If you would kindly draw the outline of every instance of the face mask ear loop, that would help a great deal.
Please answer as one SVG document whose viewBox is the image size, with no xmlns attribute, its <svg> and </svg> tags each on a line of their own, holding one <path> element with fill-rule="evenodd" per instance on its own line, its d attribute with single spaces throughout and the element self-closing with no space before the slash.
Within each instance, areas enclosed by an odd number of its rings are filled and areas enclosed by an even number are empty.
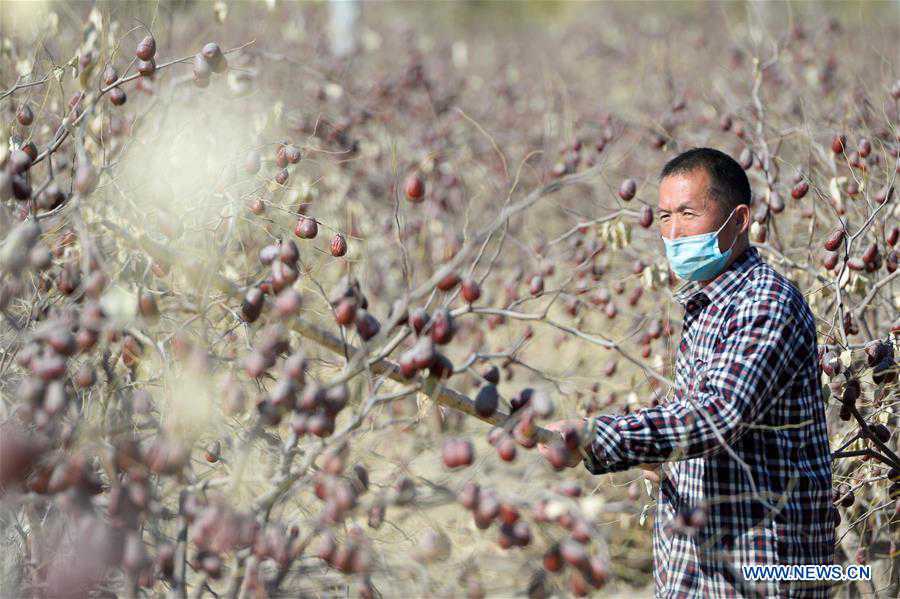
<svg viewBox="0 0 900 599">
<path fill-rule="evenodd" d="M 729 216 L 719 229 L 718 229 L 716 233 L 716 237 L 718 240 L 718 235 L 724 227 L 730 220 L 735 212 L 736 206 L 729 215 Z M 733 249 L 734 246 L 737 240 L 737 236 L 735 236 L 731 245 L 726 251 Z"/>
<path fill-rule="evenodd" d="M 724 227 L 730 220 L 734 213 L 736 209 L 735 207 L 726 219 L 716 232 L 716 235 L 718 235 Z"/>
</svg>

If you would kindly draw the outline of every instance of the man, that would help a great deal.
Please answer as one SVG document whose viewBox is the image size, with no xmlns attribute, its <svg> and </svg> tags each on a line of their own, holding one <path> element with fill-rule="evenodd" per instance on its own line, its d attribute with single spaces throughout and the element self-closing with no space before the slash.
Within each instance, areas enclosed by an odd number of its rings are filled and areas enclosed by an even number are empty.
<svg viewBox="0 0 900 599">
<path fill-rule="evenodd" d="M 728 155 L 710 148 L 694 148 L 667 162 L 660 176 L 658 218 L 670 268 L 686 282 L 675 289 L 675 299 L 685 308 L 683 328 L 676 356 L 674 397 L 660 405 L 623 416 L 610 415 L 552 423 L 551 429 L 585 425 L 584 466 L 594 474 L 661 465 L 659 495 L 653 534 L 654 578 L 657 597 L 828 597 L 826 583 L 746 580 L 740 566 L 767 564 L 829 564 L 833 562 L 834 524 L 831 459 L 820 379 L 814 317 L 800 290 L 763 260 L 749 241 L 751 188 L 743 169 Z"/>
</svg>

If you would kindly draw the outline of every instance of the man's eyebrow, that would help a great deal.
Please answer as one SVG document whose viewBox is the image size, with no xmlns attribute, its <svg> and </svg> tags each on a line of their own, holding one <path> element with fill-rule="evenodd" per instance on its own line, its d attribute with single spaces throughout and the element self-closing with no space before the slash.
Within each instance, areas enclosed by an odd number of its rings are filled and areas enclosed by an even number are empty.
<svg viewBox="0 0 900 599">
<path fill-rule="evenodd" d="M 687 209 L 693 209 L 688 201 L 680 204 L 675 208 L 674 212 L 682 212 Z M 673 211 L 661 208 L 660 207 L 659 212 L 668 213 Z"/>
</svg>

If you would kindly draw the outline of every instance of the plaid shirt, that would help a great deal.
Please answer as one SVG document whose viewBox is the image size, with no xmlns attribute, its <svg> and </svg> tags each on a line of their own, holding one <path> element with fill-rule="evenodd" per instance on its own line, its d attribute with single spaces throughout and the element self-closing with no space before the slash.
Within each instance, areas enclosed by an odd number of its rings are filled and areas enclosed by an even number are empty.
<svg viewBox="0 0 900 599">
<path fill-rule="evenodd" d="M 828 597 L 827 586 L 800 588 L 799 583 L 745 581 L 740 566 L 755 564 L 833 564 L 835 516 L 832 501 L 832 468 L 818 360 L 815 321 L 807 302 L 796 287 L 761 258 L 752 245 L 706 286 L 690 281 L 677 288 L 675 298 L 686 310 L 675 366 L 676 376 L 674 398 L 628 415 L 596 417 L 584 466 L 594 474 L 625 470 L 641 463 L 668 462 L 659 469 L 661 477 L 653 537 L 654 577 L 657 597 Z M 698 509 L 694 527 L 681 527 L 675 518 L 693 520 L 687 515 Z"/>
</svg>

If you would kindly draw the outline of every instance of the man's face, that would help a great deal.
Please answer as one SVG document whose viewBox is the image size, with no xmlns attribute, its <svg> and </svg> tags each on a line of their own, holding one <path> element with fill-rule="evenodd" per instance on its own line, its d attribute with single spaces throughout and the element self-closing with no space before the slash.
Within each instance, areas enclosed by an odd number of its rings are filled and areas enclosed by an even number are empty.
<svg viewBox="0 0 900 599">
<path fill-rule="evenodd" d="M 717 231 L 728 215 L 722 213 L 719 203 L 707 197 L 709 175 L 702 169 L 696 169 L 692 172 L 670 175 L 661 181 L 659 189 L 658 215 L 660 232 L 663 237 L 672 240 L 682 237 Z M 727 236 L 728 243 L 719 249 L 724 251 L 730 244 L 731 236 Z M 726 227 L 721 236 L 726 237 Z"/>
</svg>

